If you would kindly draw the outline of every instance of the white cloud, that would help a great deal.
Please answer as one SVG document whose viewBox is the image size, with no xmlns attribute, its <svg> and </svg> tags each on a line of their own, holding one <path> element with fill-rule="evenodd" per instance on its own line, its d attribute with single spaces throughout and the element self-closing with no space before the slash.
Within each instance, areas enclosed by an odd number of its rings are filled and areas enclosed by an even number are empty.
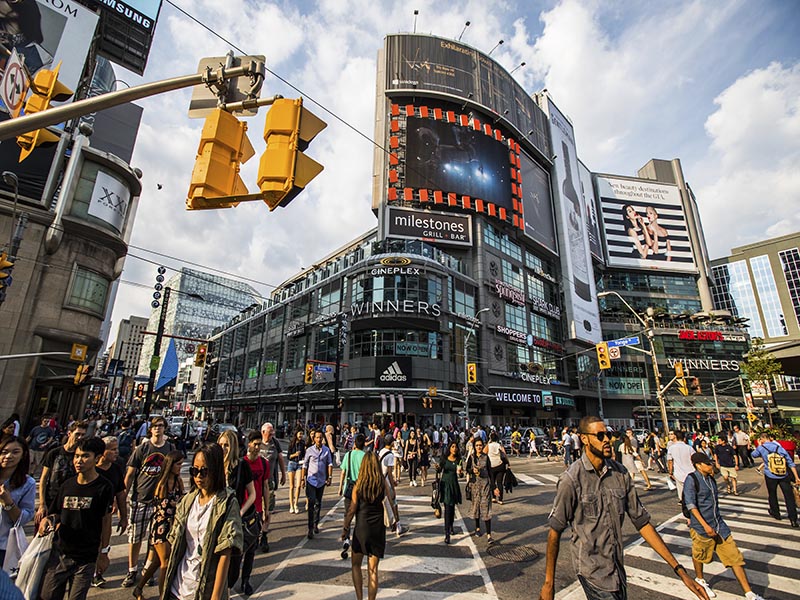
<svg viewBox="0 0 800 600">
<path fill-rule="evenodd" d="M 739 78 L 715 99 L 716 111 L 706 119 L 705 128 L 711 140 L 709 157 L 701 184 L 697 191 L 711 256 L 727 255 L 732 247 L 800 230 L 800 63 L 785 66 L 774 62 L 765 68 L 755 70 Z"/>
</svg>

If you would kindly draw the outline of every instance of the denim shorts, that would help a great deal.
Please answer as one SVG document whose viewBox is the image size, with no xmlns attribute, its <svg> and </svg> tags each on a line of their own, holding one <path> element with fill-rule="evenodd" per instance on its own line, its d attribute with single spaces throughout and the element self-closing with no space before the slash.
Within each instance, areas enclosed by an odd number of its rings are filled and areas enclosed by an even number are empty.
<svg viewBox="0 0 800 600">
<path fill-rule="evenodd" d="M 301 469 L 300 463 L 297 461 L 290 460 L 288 463 L 287 472 L 292 473 Z"/>
</svg>

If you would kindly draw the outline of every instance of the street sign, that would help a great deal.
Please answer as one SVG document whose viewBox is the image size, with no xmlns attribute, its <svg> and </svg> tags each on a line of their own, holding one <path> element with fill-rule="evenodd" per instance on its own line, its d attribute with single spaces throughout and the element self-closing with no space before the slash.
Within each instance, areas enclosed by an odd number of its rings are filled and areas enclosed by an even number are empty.
<svg viewBox="0 0 800 600">
<path fill-rule="evenodd" d="M 261 69 L 262 77 L 255 85 L 252 77 L 241 76 L 227 81 L 227 93 L 224 100 L 227 103 L 239 102 L 251 98 L 258 99 L 264 71 L 265 57 L 257 54 L 257 56 L 243 56 L 231 57 L 231 64 L 226 69 L 234 67 L 245 66 L 252 61 Z M 189 118 L 205 118 L 218 106 L 218 99 L 216 91 L 204 84 L 194 86 L 188 114 Z M 198 66 L 198 73 L 205 73 L 209 67 L 213 71 L 225 66 L 229 56 L 202 58 Z M 257 108 L 232 111 L 232 113 L 239 116 L 253 116 L 257 114 Z"/>
<path fill-rule="evenodd" d="M 619 347 L 609 347 L 608 351 L 609 357 L 610 359 L 615 360 L 621 358 L 621 352 Z"/>
<path fill-rule="evenodd" d="M 17 54 L 16 50 L 13 50 L 6 64 L 5 70 L 0 87 L 0 95 L 12 118 L 19 117 L 29 88 L 30 82 L 24 67 L 24 59 Z"/>
<path fill-rule="evenodd" d="M 88 346 L 76 343 L 72 345 L 70 356 L 70 360 L 83 361 L 86 359 L 88 348 Z"/>
<path fill-rule="evenodd" d="M 328 365 L 315 365 L 315 371 L 329 373 L 333 371 L 333 367 Z"/>
<path fill-rule="evenodd" d="M 615 348 L 627 346 L 632 345 L 640 345 L 640 338 L 637 336 L 633 336 L 631 337 L 624 338 L 613 340 L 609 340 L 607 343 L 609 348 Z"/>
<path fill-rule="evenodd" d="M 752 422 L 757 420 L 758 418 L 755 414 L 751 413 L 748 413 L 747 418 Z"/>
</svg>

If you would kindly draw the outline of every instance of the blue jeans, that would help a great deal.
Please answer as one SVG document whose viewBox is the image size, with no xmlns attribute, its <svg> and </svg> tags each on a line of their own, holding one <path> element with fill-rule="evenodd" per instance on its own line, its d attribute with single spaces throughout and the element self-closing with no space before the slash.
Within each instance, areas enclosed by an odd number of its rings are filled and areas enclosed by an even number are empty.
<svg viewBox="0 0 800 600">
<path fill-rule="evenodd" d="M 627 594 L 626 583 L 624 577 L 621 580 L 619 590 L 614 592 L 603 591 L 597 589 L 589 583 L 586 579 L 579 575 L 578 574 L 578 579 L 585 593 L 587 600 L 627 600 Z"/>
<path fill-rule="evenodd" d="M 566 466 L 569 466 L 573 461 L 573 457 L 572 448 L 570 447 L 565 447 L 564 456 L 564 462 Z"/>
</svg>

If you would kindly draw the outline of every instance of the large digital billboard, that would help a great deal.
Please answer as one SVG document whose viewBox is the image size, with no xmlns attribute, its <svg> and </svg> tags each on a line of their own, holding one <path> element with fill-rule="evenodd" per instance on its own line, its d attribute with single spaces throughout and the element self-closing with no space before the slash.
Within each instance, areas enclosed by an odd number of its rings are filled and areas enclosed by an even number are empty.
<svg viewBox="0 0 800 600">
<path fill-rule="evenodd" d="M 548 138 L 546 117 L 530 96 L 511 76 L 505 69 L 483 53 L 467 45 L 450 40 L 427 35 L 395 34 L 386 37 L 386 75 L 385 88 L 387 93 L 408 92 L 415 94 L 423 90 L 434 94 L 452 96 L 484 106 L 491 112 L 505 119 L 517 129 L 519 138 L 525 137 L 545 156 L 552 156 Z"/>
<path fill-rule="evenodd" d="M 571 338 L 593 343 L 601 342 L 600 324 L 583 202 L 580 192 L 580 180 L 573 126 L 546 94 L 541 98 L 550 120 L 550 131 L 555 155 L 554 164 L 555 181 L 554 190 L 557 201 L 557 225 L 565 247 L 560 254 L 565 291 L 565 301 Z"/>
<path fill-rule="evenodd" d="M 450 123 L 414 117 L 407 117 L 406 173 L 405 183 L 409 187 L 420 189 L 436 189 L 481 199 L 504 208 L 508 211 L 512 211 L 509 154 L 507 146 L 482 132 Z"/>
<path fill-rule="evenodd" d="M 590 252 L 596 260 L 604 261 L 597 204 L 590 171 L 580 160 L 578 166 L 579 168 L 581 193 L 583 201 L 583 208 Z"/>
<path fill-rule="evenodd" d="M 554 223 L 550 181 L 548 173 L 523 152 L 520 155 L 522 187 L 522 200 L 524 212 L 524 232 L 528 237 L 537 242 L 552 252 L 557 253 L 557 247 Z"/>
<path fill-rule="evenodd" d="M 608 266 L 694 272 L 696 268 L 680 193 L 677 186 L 645 180 L 598 176 L 597 184 L 608 254 Z"/>
</svg>

